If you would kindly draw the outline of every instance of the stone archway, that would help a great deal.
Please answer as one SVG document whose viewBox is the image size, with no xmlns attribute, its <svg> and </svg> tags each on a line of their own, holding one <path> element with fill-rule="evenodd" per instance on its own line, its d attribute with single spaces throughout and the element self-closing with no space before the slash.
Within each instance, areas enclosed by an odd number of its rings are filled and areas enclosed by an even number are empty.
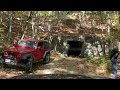
<svg viewBox="0 0 120 90">
<path fill-rule="evenodd" d="M 84 42 L 76 40 L 69 40 L 71 41 L 67 41 L 67 43 L 69 47 L 67 53 L 68 56 L 72 55 L 73 56 L 80 56 L 82 48 Z"/>
</svg>

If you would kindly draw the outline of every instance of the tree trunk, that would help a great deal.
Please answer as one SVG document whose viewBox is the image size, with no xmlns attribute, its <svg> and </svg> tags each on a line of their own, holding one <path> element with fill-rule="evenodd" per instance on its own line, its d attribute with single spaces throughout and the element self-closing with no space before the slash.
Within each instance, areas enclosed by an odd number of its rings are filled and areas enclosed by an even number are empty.
<svg viewBox="0 0 120 90">
<path fill-rule="evenodd" d="M 3 19 L 2 21 L 2 16 L 1 14 L 0 21 L 0 25 L 2 25 Z M 2 12 L 2 11 L 1 10 L 1 12 Z"/>
<path fill-rule="evenodd" d="M 13 17 L 12 16 L 13 12 L 11 11 L 9 11 L 9 27 L 8 36 L 8 40 L 12 39 L 11 38 L 12 26 L 12 19 Z"/>
<path fill-rule="evenodd" d="M 107 22 L 106 20 L 107 26 L 107 30 L 108 34 L 107 32 L 108 35 L 109 37 L 110 36 L 110 20 L 109 11 L 107 14 Z M 109 38 L 108 36 L 108 38 L 107 42 L 108 40 L 108 48 L 109 52 L 107 53 L 110 53 L 111 44 L 110 46 L 111 42 Z"/>
<path fill-rule="evenodd" d="M 91 20 L 92 32 L 94 35 L 95 31 L 94 20 L 94 13 L 92 11 L 92 20 Z"/>
<path fill-rule="evenodd" d="M 107 27 L 107 34 L 110 35 L 110 19 L 109 12 L 106 13 L 107 15 L 106 23 Z"/>
<path fill-rule="evenodd" d="M 52 30 L 51 29 L 51 15 L 52 11 L 47 12 L 49 13 L 48 17 L 49 15 L 48 27 L 48 31 Z"/>
<path fill-rule="evenodd" d="M 30 22 L 32 17 L 33 11 L 30 11 L 28 14 L 28 18 L 24 21 L 26 21 L 25 24 L 25 30 L 24 28 L 23 33 L 21 39 L 21 40 L 24 39 L 27 29 L 27 25 L 29 21 Z"/>
<path fill-rule="evenodd" d="M 120 11 L 118 11 L 119 19 L 119 25 L 120 23 Z"/>
<path fill-rule="evenodd" d="M 80 29 L 82 27 L 81 22 L 81 15 L 79 13 L 79 17 Z"/>
<path fill-rule="evenodd" d="M 26 32 L 25 29 L 21 38 L 21 40 L 23 40 Z"/>
<path fill-rule="evenodd" d="M 35 24 L 32 18 L 32 38 L 36 37 L 35 36 L 35 32 L 34 27 Z"/>
<path fill-rule="evenodd" d="M 102 37 L 102 46 L 103 56 L 106 57 L 106 49 L 105 44 L 106 46 L 106 41 L 104 37 Z"/>
</svg>

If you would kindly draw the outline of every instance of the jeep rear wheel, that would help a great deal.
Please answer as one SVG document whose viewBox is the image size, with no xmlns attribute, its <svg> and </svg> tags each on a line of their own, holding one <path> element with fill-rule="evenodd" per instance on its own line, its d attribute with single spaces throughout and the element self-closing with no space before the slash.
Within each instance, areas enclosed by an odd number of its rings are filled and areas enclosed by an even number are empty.
<svg viewBox="0 0 120 90">
<path fill-rule="evenodd" d="M 3 68 L 6 68 L 8 65 L 7 64 L 3 64 Z"/>
<path fill-rule="evenodd" d="M 44 57 L 43 63 L 46 64 L 50 62 L 50 53 L 46 54 L 45 59 Z"/>
<path fill-rule="evenodd" d="M 31 57 L 27 59 L 27 62 L 25 66 L 25 72 L 28 73 L 32 72 L 33 60 L 33 58 Z"/>
</svg>

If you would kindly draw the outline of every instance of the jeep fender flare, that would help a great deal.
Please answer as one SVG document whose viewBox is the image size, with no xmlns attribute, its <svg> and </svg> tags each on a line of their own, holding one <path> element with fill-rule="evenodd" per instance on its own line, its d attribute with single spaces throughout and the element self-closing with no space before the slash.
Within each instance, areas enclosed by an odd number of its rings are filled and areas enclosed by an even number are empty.
<svg viewBox="0 0 120 90">
<path fill-rule="evenodd" d="M 24 55 L 23 55 L 21 59 L 25 61 L 26 63 L 26 60 L 30 57 L 32 57 L 34 60 L 34 56 L 31 54 L 26 54 Z"/>
<path fill-rule="evenodd" d="M 43 57 L 43 60 L 48 53 L 50 54 L 50 51 L 46 51 Z"/>
</svg>

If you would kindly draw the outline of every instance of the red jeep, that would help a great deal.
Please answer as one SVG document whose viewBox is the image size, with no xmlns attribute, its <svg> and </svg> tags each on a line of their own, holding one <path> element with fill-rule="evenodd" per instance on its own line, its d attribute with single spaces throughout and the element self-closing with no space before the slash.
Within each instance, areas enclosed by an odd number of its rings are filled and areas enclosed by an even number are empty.
<svg viewBox="0 0 120 90">
<path fill-rule="evenodd" d="M 7 65 L 14 65 L 21 66 L 21 65 L 25 67 L 25 71 L 27 72 L 31 72 L 32 70 L 33 63 L 35 63 L 41 61 L 45 64 L 49 63 L 50 61 L 50 45 L 48 41 L 42 40 L 29 39 L 25 40 L 22 40 L 20 41 L 16 44 L 13 45 L 15 46 L 7 50 L 3 53 L 3 67 L 5 67 Z"/>
</svg>

